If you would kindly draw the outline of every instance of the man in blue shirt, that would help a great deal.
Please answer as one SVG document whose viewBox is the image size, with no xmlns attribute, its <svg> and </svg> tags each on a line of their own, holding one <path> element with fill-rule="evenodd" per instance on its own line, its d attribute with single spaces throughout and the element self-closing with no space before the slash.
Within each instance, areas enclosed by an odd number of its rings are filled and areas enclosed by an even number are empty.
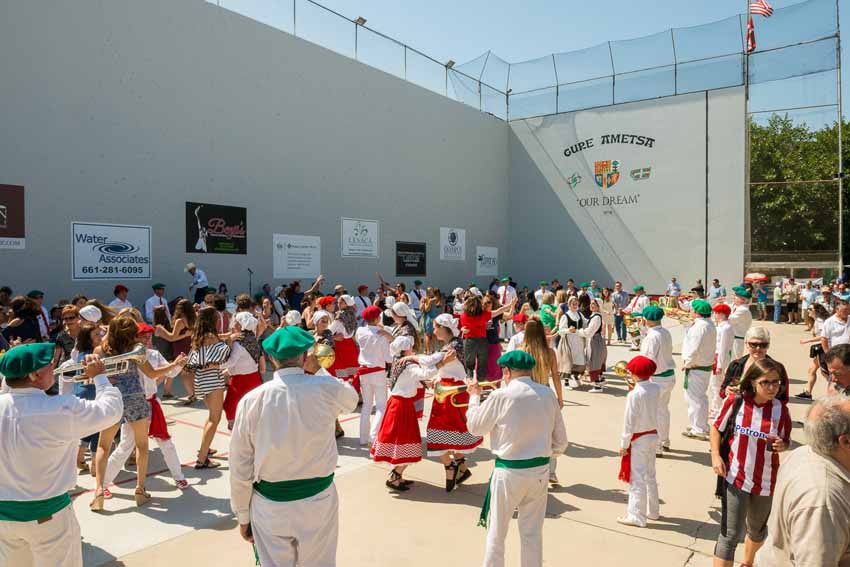
<svg viewBox="0 0 850 567">
<path fill-rule="evenodd" d="M 618 341 L 625 342 L 627 337 L 626 327 L 624 322 L 623 311 L 629 304 L 629 294 L 623 291 L 621 282 L 617 281 L 614 287 L 614 292 L 611 297 L 614 307 L 614 320 Z"/>
<path fill-rule="evenodd" d="M 712 306 L 719 302 L 722 298 L 726 296 L 727 294 L 725 287 L 720 285 L 719 279 L 713 279 L 708 291 L 708 297 L 709 301 Z"/>
<path fill-rule="evenodd" d="M 671 297 L 679 297 L 681 294 L 681 285 L 677 281 L 677 277 L 672 277 L 670 281 L 667 286 L 667 295 Z"/>
</svg>

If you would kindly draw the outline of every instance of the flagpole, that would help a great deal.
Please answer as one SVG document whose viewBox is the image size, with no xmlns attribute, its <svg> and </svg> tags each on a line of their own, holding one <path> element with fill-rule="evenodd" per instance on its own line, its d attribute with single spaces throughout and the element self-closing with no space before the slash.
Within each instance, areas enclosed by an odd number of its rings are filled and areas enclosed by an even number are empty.
<svg viewBox="0 0 850 567">
<path fill-rule="evenodd" d="M 744 185 L 745 208 L 744 212 L 745 216 L 745 272 L 748 268 L 747 264 L 752 261 L 752 237 L 751 218 L 750 175 L 750 139 L 749 116 L 748 112 L 749 104 L 749 51 L 748 47 L 749 37 L 749 29 L 748 26 L 744 38 L 744 96 L 745 160 Z M 750 10 L 750 0 L 744 0 L 745 4 L 745 25 L 749 26 Z"/>
<path fill-rule="evenodd" d="M 838 143 L 838 212 L 839 216 L 838 233 L 838 276 L 843 278 L 844 268 L 844 260 L 843 256 L 844 250 L 843 242 L 844 228 L 844 218 L 843 179 L 844 175 L 843 162 L 843 142 L 842 138 L 843 116 L 841 75 L 841 52 L 840 23 L 839 1 L 836 0 L 836 24 L 837 46 L 837 71 L 838 123 L 837 127 Z"/>
</svg>

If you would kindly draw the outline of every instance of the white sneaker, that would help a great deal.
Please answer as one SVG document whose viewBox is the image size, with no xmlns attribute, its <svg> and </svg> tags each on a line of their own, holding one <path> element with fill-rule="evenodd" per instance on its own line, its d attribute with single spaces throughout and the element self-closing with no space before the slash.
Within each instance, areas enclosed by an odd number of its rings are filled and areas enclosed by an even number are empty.
<svg viewBox="0 0 850 567">
<path fill-rule="evenodd" d="M 656 521 L 660 520 L 661 517 L 659 513 L 658 515 L 647 515 L 647 517 L 649 520 Z"/>
<path fill-rule="evenodd" d="M 617 522 L 623 525 L 631 526 L 635 527 L 644 528 L 646 527 L 645 523 L 642 523 L 637 520 L 630 517 L 618 517 Z"/>
<path fill-rule="evenodd" d="M 571 378 L 569 380 L 569 387 L 573 389 L 576 389 L 580 387 L 580 383 L 577 379 Z"/>
<path fill-rule="evenodd" d="M 554 472 L 549 474 L 549 483 L 557 485 L 559 482 L 557 475 Z"/>
<path fill-rule="evenodd" d="M 604 388 L 600 386 L 596 385 L 598 386 L 595 386 L 588 391 L 591 393 L 604 393 Z"/>
</svg>

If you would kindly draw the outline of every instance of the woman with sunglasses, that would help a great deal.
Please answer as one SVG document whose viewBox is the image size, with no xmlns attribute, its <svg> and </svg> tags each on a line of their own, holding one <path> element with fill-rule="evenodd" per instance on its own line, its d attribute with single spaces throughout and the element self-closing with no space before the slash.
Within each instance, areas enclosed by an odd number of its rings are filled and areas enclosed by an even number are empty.
<svg viewBox="0 0 850 567">
<path fill-rule="evenodd" d="M 776 398 L 786 404 L 788 399 L 789 378 L 785 366 L 768 355 L 770 343 L 770 335 L 767 329 L 762 327 L 750 327 L 745 336 L 745 345 L 746 353 L 741 357 L 731 362 L 726 371 L 725 376 L 720 388 L 720 397 L 725 399 L 729 394 L 736 394 L 739 390 L 739 382 L 753 363 L 766 359 L 778 365 L 783 387 Z"/>
<path fill-rule="evenodd" d="M 778 399 L 786 386 L 781 374 L 783 370 L 779 364 L 765 357 L 750 364 L 741 381 L 739 394 L 727 398 L 719 416 L 711 428 L 711 450 L 713 470 L 720 478 L 718 486 L 722 504 L 721 528 L 714 552 L 713 567 L 732 567 L 736 548 L 741 534 L 746 531 L 743 566 L 752 567 L 756 553 L 767 536 L 767 525 L 779 463 L 778 453 L 786 450 L 790 444 L 791 420 L 787 406 Z"/>
</svg>

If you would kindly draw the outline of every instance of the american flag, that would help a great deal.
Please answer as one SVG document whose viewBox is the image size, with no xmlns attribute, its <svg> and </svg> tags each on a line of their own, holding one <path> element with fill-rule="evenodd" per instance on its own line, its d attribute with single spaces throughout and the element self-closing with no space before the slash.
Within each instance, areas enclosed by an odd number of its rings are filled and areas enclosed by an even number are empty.
<svg viewBox="0 0 850 567">
<path fill-rule="evenodd" d="M 750 12 L 753 14 L 760 15 L 766 17 L 770 17 L 773 13 L 773 7 L 765 0 L 756 0 L 750 4 Z"/>
</svg>

